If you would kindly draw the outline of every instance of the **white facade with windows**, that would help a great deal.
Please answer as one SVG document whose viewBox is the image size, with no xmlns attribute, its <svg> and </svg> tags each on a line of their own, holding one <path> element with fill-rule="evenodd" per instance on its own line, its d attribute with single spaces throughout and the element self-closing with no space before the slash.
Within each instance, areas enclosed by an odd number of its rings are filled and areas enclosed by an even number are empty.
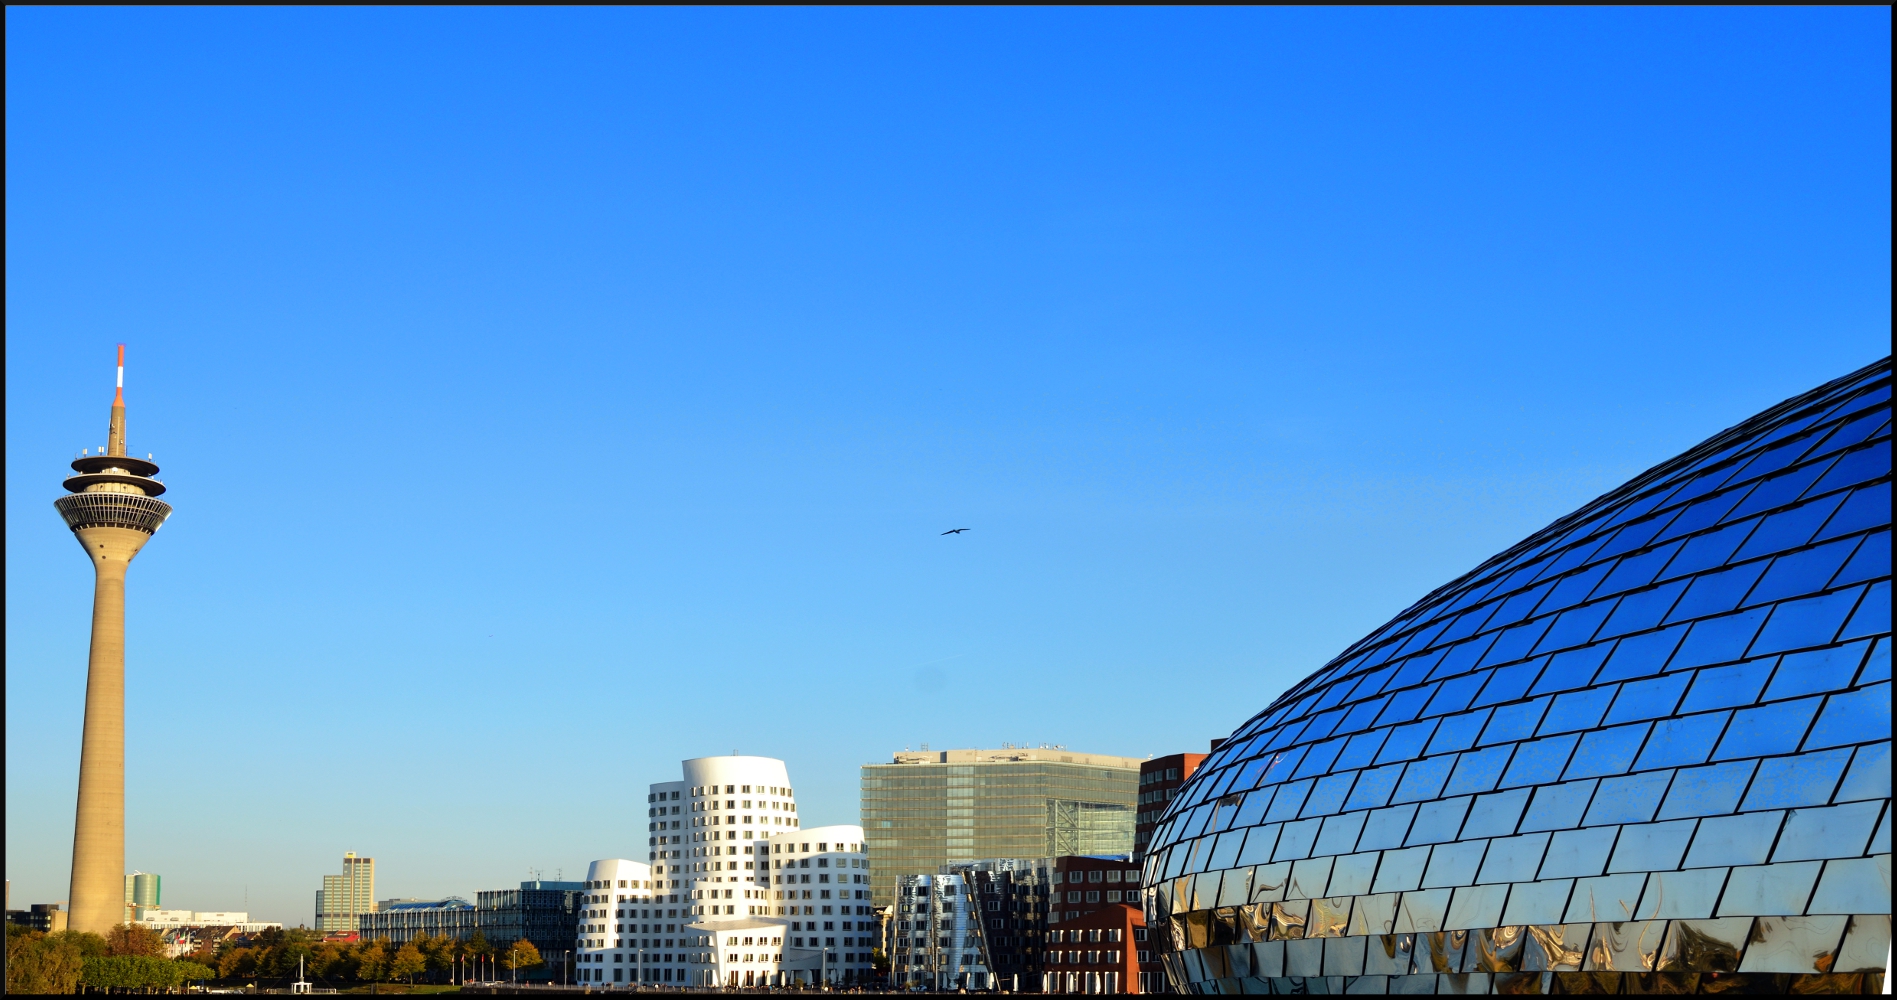
<svg viewBox="0 0 1897 1000">
<path fill-rule="evenodd" d="M 875 945 L 876 923 L 872 906 L 869 862 L 861 826 L 838 825 L 803 829 L 771 836 L 767 846 L 770 872 L 770 904 L 776 916 L 787 920 L 783 982 L 864 982 L 871 976 L 871 952 Z"/>
<path fill-rule="evenodd" d="M 581 983 L 757 986 L 819 981 L 846 982 L 868 979 L 876 924 L 870 908 L 867 858 L 860 826 L 803 829 L 784 763 L 768 757 L 730 756 L 684 760 L 682 780 L 650 784 L 647 804 L 648 862 L 598 861 L 589 869 L 587 902 L 582 910 L 578 979 Z"/>
<path fill-rule="evenodd" d="M 665 927 L 663 902 L 677 897 L 662 891 L 664 884 L 653 876 L 652 865 L 624 859 L 607 859 L 590 862 L 579 914 L 575 961 L 577 978 L 584 982 L 638 982 L 633 968 L 643 951 L 644 936 Z M 678 906 L 673 904 L 671 929 L 676 935 L 679 925 Z"/>
</svg>

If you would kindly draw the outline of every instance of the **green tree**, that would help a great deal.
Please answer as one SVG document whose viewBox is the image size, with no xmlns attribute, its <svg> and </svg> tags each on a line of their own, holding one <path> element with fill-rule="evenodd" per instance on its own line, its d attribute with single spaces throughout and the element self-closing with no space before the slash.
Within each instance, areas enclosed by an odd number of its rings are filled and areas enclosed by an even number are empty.
<svg viewBox="0 0 1897 1000">
<path fill-rule="evenodd" d="M 219 949 L 216 969 L 220 978 L 229 978 L 234 976 L 251 977 L 256 975 L 258 953 L 256 949 L 235 945 Z"/>
<path fill-rule="evenodd" d="M 378 939 L 359 946 L 356 953 L 357 978 L 369 982 L 380 982 L 389 978 L 389 955 L 386 940 Z"/>
<path fill-rule="evenodd" d="M 125 924 L 112 928 L 105 937 L 108 955 L 115 956 L 165 957 L 165 945 L 161 934 L 153 929 L 132 924 Z"/>
<path fill-rule="evenodd" d="M 395 953 L 389 967 L 390 978 L 403 978 L 412 984 L 413 976 L 426 970 L 426 960 L 420 949 L 414 941 L 409 941 L 401 946 Z"/>
<path fill-rule="evenodd" d="M 349 949 L 344 945 L 333 942 L 323 942 L 316 945 L 309 957 L 306 969 L 310 975 L 321 977 L 346 975 L 349 962 Z"/>
<path fill-rule="evenodd" d="M 215 969 L 199 963 L 183 959 L 177 959 L 172 961 L 177 969 L 177 975 L 179 984 L 215 978 L 216 974 Z"/>
<path fill-rule="evenodd" d="M 6 991 L 10 993 L 39 994 L 66 994 L 76 992 L 83 972 L 83 956 L 77 944 L 61 935 L 49 935 L 8 925 L 6 929 L 7 949 Z"/>
<path fill-rule="evenodd" d="M 510 971 L 537 967 L 545 963 L 539 951 L 529 940 L 522 938 L 502 950 L 499 959 L 502 966 Z"/>
<path fill-rule="evenodd" d="M 417 944 L 422 948 L 428 969 L 431 973 L 444 974 L 453 968 L 455 959 L 460 950 L 460 942 L 445 933 L 432 938 L 425 938 Z"/>
<path fill-rule="evenodd" d="M 110 951 L 106 941 L 103 937 L 95 933 L 69 930 L 54 933 L 47 936 L 48 940 L 70 945 L 78 950 L 82 957 L 99 957 L 109 955 Z"/>
</svg>

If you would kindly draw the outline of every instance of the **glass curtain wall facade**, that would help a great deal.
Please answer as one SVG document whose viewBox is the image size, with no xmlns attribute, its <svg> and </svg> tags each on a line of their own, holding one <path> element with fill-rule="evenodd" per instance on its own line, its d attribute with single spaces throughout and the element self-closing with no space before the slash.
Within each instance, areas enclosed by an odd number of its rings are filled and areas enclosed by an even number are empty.
<svg viewBox="0 0 1897 1000">
<path fill-rule="evenodd" d="M 532 942 L 545 959 L 546 965 L 521 970 L 520 979 L 559 981 L 563 973 L 573 965 L 573 944 L 576 939 L 586 886 L 583 882 L 533 880 L 522 882 L 518 890 L 478 891 L 476 899 L 476 925 L 488 942 L 500 946 L 524 938 Z"/>
<path fill-rule="evenodd" d="M 1890 943 L 1890 367 L 1889 358 L 1767 411 L 1638 477 L 1431 594 L 1277 699 L 1211 755 L 1167 812 L 1148 860 L 1148 908 L 1172 983 L 1191 992 L 1880 992 Z"/>
<path fill-rule="evenodd" d="M 1044 857 L 1073 854 L 1125 854 L 1132 850 L 1140 759 L 1049 749 L 1006 748 L 999 750 L 958 750 L 896 754 L 890 764 L 866 765 L 861 770 L 861 814 L 872 863 L 874 904 L 885 907 L 893 902 L 898 877 L 938 873 L 947 864 L 999 857 Z"/>
</svg>

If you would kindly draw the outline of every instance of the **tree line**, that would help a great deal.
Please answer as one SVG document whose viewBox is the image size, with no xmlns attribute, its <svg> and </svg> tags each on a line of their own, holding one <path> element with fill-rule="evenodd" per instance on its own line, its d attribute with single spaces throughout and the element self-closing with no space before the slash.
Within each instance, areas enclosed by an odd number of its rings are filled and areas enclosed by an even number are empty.
<svg viewBox="0 0 1897 1000">
<path fill-rule="evenodd" d="M 118 927 L 103 936 L 87 932 L 63 931 L 50 934 L 8 924 L 7 933 L 7 993 L 75 994 L 79 987 L 175 989 L 189 982 L 214 978 L 215 968 L 196 960 L 167 958 L 161 936 L 156 931 L 129 925 Z"/>
<path fill-rule="evenodd" d="M 69 930 L 50 934 L 9 926 L 7 932 L 7 993 L 73 993 L 81 986 L 170 989 L 202 979 L 279 979 L 297 976 L 299 968 L 312 980 L 370 982 L 444 982 L 472 975 L 477 964 L 497 971 L 533 968 L 545 964 L 535 945 L 524 939 L 508 944 L 489 943 L 478 930 L 467 940 L 422 934 L 398 946 L 385 939 L 352 942 L 323 940 L 322 933 L 306 929 L 273 930 L 201 943 L 193 953 L 174 959 L 166 957 L 163 938 L 157 931 L 134 925 L 120 926 L 105 936 Z"/>
</svg>

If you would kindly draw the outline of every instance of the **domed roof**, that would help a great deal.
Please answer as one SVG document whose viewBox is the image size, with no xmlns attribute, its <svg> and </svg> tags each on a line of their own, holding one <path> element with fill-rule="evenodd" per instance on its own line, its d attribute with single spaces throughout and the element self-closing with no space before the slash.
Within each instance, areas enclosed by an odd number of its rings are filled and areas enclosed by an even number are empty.
<svg viewBox="0 0 1897 1000">
<path fill-rule="evenodd" d="M 1791 989 L 1787 975 L 1830 977 L 1798 986 L 1850 987 L 1849 976 L 1884 972 L 1890 929 L 1890 359 L 1774 407 L 1645 473 L 1438 589 L 1282 695 L 1223 742 L 1173 802 L 1148 855 L 1149 906 L 1175 987 L 1198 992 L 1343 992 L 1619 991 L 1618 976 L 1664 974 L 1669 990 L 1695 991 L 1702 977 L 1767 976 L 1745 988 Z"/>
</svg>

